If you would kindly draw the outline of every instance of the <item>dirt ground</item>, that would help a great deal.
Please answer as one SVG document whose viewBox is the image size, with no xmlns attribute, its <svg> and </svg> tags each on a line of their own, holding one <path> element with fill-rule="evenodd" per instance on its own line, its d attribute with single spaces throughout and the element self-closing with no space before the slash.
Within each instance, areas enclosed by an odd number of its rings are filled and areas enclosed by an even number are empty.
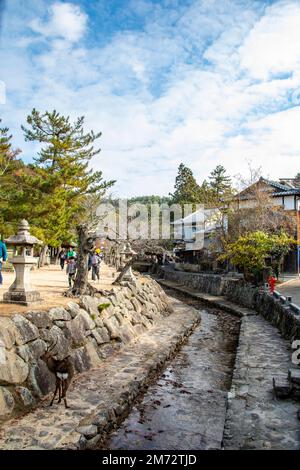
<svg viewBox="0 0 300 470">
<path fill-rule="evenodd" d="M 41 293 L 42 301 L 33 303 L 29 306 L 21 306 L 14 304 L 0 303 L 0 316 L 10 316 L 16 313 L 25 313 L 31 311 L 43 311 L 56 306 L 63 306 L 70 302 L 70 298 L 64 297 L 62 293 L 68 289 L 68 278 L 65 269 L 61 270 L 60 266 L 53 265 L 31 271 L 31 285 Z M 116 273 L 115 270 L 102 263 L 100 273 L 100 281 L 92 281 L 90 272 L 89 277 L 91 284 L 100 289 L 111 289 L 112 283 L 116 277 Z M 13 272 L 3 272 L 3 285 L 0 286 L 0 300 L 2 300 L 4 291 L 5 293 L 13 281 L 15 276 Z"/>
</svg>

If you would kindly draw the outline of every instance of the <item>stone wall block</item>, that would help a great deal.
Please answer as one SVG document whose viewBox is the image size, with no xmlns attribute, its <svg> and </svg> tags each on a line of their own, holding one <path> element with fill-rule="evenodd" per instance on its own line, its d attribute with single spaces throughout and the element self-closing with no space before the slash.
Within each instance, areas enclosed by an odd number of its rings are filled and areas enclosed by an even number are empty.
<svg viewBox="0 0 300 470">
<path fill-rule="evenodd" d="M 118 300 L 115 294 L 110 294 L 108 298 L 110 303 L 114 306 L 117 306 L 118 304 Z"/>
<path fill-rule="evenodd" d="M 100 345 L 109 342 L 110 338 L 108 334 L 108 332 L 106 328 L 97 328 L 93 330 L 92 331 L 92 335 L 93 337 L 96 341 L 98 345 Z M 106 334 L 102 334 L 103 329 L 104 330 L 106 331 Z"/>
<path fill-rule="evenodd" d="M 98 333 L 100 334 L 104 341 L 105 342 L 109 342 L 110 338 L 108 329 L 104 326 L 103 327 L 97 328 Z"/>
<path fill-rule="evenodd" d="M 26 318 L 38 328 L 50 328 L 52 325 L 52 320 L 50 316 L 49 312 L 45 311 L 46 312 L 41 311 L 43 312 L 30 312 L 26 314 Z"/>
<path fill-rule="evenodd" d="M 24 317 L 21 315 L 17 314 L 13 316 L 12 320 L 14 323 L 16 330 L 16 343 L 17 345 L 21 345 L 33 340 L 39 337 L 39 331 L 37 327 L 32 323 Z"/>
<path fill-rule="evenodd" d="M 47 347 L 47 345 L 45 341 L 40 338 L 37 339 L 24 345 L 18 346 L 16 349 L 17 354 L 26 362 L 32 362 L 40 358 L 42 354 L 46 351 Z"/>
<path fill-rule="evenodd" d="M 88 342 L 85 347 L 86 353 L 89 359 L 90 365 L 90 367 L 95 367 L 99 366 L 102 361 L 99 356 L 98 351 L 97 353 L 97 348 L 94 343 L 90 342 Z"/>
<path fill-rule="evenodd" d="M 124 319 L 120 312 L 115 312 L 114 317 L 115 318 L 116 318 L 120 326 L 122 326 L 124 322 Z"/>
<path fill-rule="evenodd" d="M 95 317 L 99 315 L 98 305 L 102 302 L 99 302 L 99 298 L 98 297 L 86 296 L 88 295 L 84 296 L 80 299 L 80 305 L 84 311 L 85 310 L 90 316 Z"/>
<path fill-rule="evenodd" d="M 72 319 L 76 317 L 79 312 L 80 308 L 80 307 L 76 302 L 70 301 L 67 306 L 67 310 L 70 314 L 72 318 Z"/>
<path fill-rule="evenodd" d="M 12 412 L 14 408 L 15 402 L 13 396 L 9 390 L 5 387 L 0 386 L 0 418 L 4 418 L 10 415 Z"/>
<path fill-rule="evenodd" d="M 16 401 L 20 403 L 21 406 L 26 408 L 29 407 L 29 408 L 35 405 L 36 401 L 29 389 L 25 387 L 21 386 L 17 386 L 16 388 L 15 386 L 15 391 Z"/>
<path fill-rule="evenodd" d="M 115 309 L 116 308 L 112 305 L 110 305 L 110 306 L 106 308 L 101 312 L 100 317 L 101 320 L 109 318 L 114 315 Z"/>
<path fill-rule="evenodd" d="M 66 337 L 70 342 L 72 347 L 76 347 L 81 346 L 85 344 L 87 340 L 86 337 L 86 330 L 82 321 L 80 317 L 78 316 L 69 322 L 66 322 L 64 330 L 64 333 Z"/>
<path fill-rule="evenodd" d="M 53 351 L 53 355 L 58 359 L 62 359 L 66 357 L 69 353 L 70 342 L 67 338 L 62 330 L 58 327 L 54 325 L 49 331 L 49 336 L 50 344 L 54 343 Z"/>
<path fill-rule="evenodd" d="M 103 321 L 99 316 L 97 316 L 94 321 L 95 321 L 96 327 L 102 327 L 104 326 Z"/>
<path fill-rule="evenodd" d="M 86 437 L 86 439 L 90 439 L 97 435 L 98 431 L 97 426 L 95 425 L 88 425 L 84 426 L 80 426 L 75 430 Z"/>
<path fill-rule="evenodd" d="M 52 321 L 67 321 L 71 320 L 71 316 L 69 312 L 68 312 L 62 307 L 54 307 L 56 308 L 51 308 L 49 311 L 49 315 Z"/>
<path fill-rule="evenodd" d="M 122 339 L 120 337 L 119 328 L 117 324 L 116 325 L 117 321 L 115 320 L 114 322 L 114 317 L 112 317 L 109 319 L 104 320 L 104 324 L 108 331 L 111 339 L 114 340 L 118 340 Z"/>
<path fill-rule="evenodd" d="M 74 366 L 75 370 L 79 373 L 87 370 L 90 369 L 91 365 L 89 355 L 88 357 L 87 350 L 83 347 L 81 347 L 72 352 L 72 356 L 74 361 Z"/>
<path fill-rule="evenodd" d="M 83 325 L 86 330 L 90 330 L 96 327 L 96 325 L 94 321 L 88 313 L 84 309 L 80 309 L 80 310 L 75 320 L 81 321 Z"/>
<path fill-rule="evenodd" d="M 125 298 L 130 300 L 132 297 L 132 291 L 126 286 L 124 286 L 122 290 L 122 292 Z"/>
<path fill-rule="evenodd" d="M 40 359 L 36 363 L 32 364 L 27 381 L 28 387 L 33 393 L 35 397 L 41 398 L 45 395 L 52 391 L 54 392 L 55 388 L 55 377 L 53 373 L 49 370 L 45 362 Z"/>
<path fill-rule="evenodd" d="M 131 323 L 134 325 L 141 323 L 142 323 L 143 317 L 144 316 L 135 311 L 132 311 L 131 314 L 132 318 Z"/>
<path fill-rule="evenodd" d="M 133 297 L 131 300 L 131 302 L 135 311 L 138 313 L 141 313 L 142 309 L 142 305 L 141 304 L 137 298 Z"/>
<path fill-rule="evenodd" d="M 15 352 L 11 350 L 4 350 L 4 354 L 1 350 L 0 373 L 0 384 L 20 384 L 25 381 L 27 377 L 29 372 L 29 368 L 27 363 L 19 356 Z"/>
<path fill-rule="evenodd" d="M 5 317 L 1 317 L 0 320 L 0 344 L 7 349 L 11 349 L 15 343 L 16 335 L 17 331 L 15 325 L 11 319 Z"/>
</svg>

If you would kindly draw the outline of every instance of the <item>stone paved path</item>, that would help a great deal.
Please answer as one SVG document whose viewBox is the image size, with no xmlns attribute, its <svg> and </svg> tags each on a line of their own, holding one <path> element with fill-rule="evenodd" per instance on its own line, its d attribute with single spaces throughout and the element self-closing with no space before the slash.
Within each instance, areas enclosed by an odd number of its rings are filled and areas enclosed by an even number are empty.
<svg viewBox="0 0 300 470">
<path fill-rule="evenodd" d="M 128 396 L 133 397 L 137 395 L 140 387 L 146 384 L 149 373 L 155 371 L 158 364 L 162 364 L 200 320 L 200 312 L 178 301 L 173 300 L 174 313 L 164 319 L 156 326 L 139 337 L 137 342 L 115 353 L 104 361 L 102 367 L 88 371 L 78 376 L 70 388 L 67 398 L 72 409 L 66 410 L 62 404 L 49 407 L 49 396 L 39 408 L 23 417 L 6 422 L 0 430 L 0 449 L 34 449 L 75 448 L 80 435 L 76 430 L 80 426 L 88 424 L 95 416 L 95 421 L 101 428 L 101 422 L 105 423 L 107 419 L 111 420 L 125 412 L 128 406 Z"/>
<path fill-rule="evenodd" d="M 296 402 L 290 399 L 275 399 L 272 388 L 272 377 L 286 378 L 288 369 L 292 367 L 291 358 L 292 352 L 288 342 L 282 338 L 277 330 L 262 317 L 258 315 L 242 318 L 240 336 L 228 408 L 224 437 L 224 443 L 225 449 L 255 449 L 300 450 L 300 422 L 297 418 L 297 411 L 300 407 L 300 401 Z"/>
</svg>

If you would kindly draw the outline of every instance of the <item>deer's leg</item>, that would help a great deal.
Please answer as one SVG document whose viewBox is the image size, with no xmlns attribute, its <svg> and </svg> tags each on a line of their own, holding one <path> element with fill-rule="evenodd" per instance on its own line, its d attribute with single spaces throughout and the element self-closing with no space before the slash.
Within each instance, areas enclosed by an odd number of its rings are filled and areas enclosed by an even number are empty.
<svg viewBox="0 0 300 470">
<path fill-rule="evenodd" d="M 62 395 L 62 381 L 63 380 L 59 379 L 59 396 L 58 403 L 62 402 L 61 401 Z"/>
<path fill-rule="evenodd" d="M 59 384 L 57 379 L 56 382 L 56 386 L 55 391 L 52 398 L 50 405 L 51 406 L 52 406 L 56 395 L 59 388 Z"/>
<path fill-rule="evenodd" d="M 68 404 L 67 403 L 66 394 L 69 384 L 70 383 L 66 380 L 63 380 L 63 392 L 62 397 L 64 401 L 65 407 L 65 408 L 69 408 Z"/>
</svg>

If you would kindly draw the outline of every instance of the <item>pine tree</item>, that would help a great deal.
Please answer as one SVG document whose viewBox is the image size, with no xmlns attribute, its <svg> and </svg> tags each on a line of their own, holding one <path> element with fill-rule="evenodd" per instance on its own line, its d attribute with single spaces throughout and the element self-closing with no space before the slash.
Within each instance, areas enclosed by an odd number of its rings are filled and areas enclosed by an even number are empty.
<svg viewBox="0 0 300 470">
<path fill-rule="evenodd" d="M 84 123 L 84 117 L 78 118 L 74 123 L 70 123 L 70 118 L 60 115 L 57 111 L 41 113 L 34 109 L 27 119 L 28 128 L 22 126 L 26 141 L 35 141 L 42 144 L 42 149 L 29 167 L 29 172 L 22 173 L 25 198 L 32 208 L 32 217 L 35 226 L 42 230 L 44 242 L 58 247 L 62 241 L 69 240 L 84 210 L 84 199 L 91 194 L 104 194 L 107 189 L 113 185 L 114 181 L 103 181 L 102 171 L 93 171 L 89 166 L 91 159 L 101 151 L 93 146 L 95 142 L 102 134 L 91 131 L 85 134 L 83 127 Z M 33 187 L 34 191 L 30 192 Z"/>
<path fill-rule="evenodd" d="M 231 194 L 232 194 L 232 190 L 233 192 L 231 179 L 226 173 L 226 169 L 222 165 L 218 165 L 210 174 L 209 179 L 210 180 L 209 185 L 212 192 L 213 197 L 216 203 L 218 203 Z"/>
</svg>

